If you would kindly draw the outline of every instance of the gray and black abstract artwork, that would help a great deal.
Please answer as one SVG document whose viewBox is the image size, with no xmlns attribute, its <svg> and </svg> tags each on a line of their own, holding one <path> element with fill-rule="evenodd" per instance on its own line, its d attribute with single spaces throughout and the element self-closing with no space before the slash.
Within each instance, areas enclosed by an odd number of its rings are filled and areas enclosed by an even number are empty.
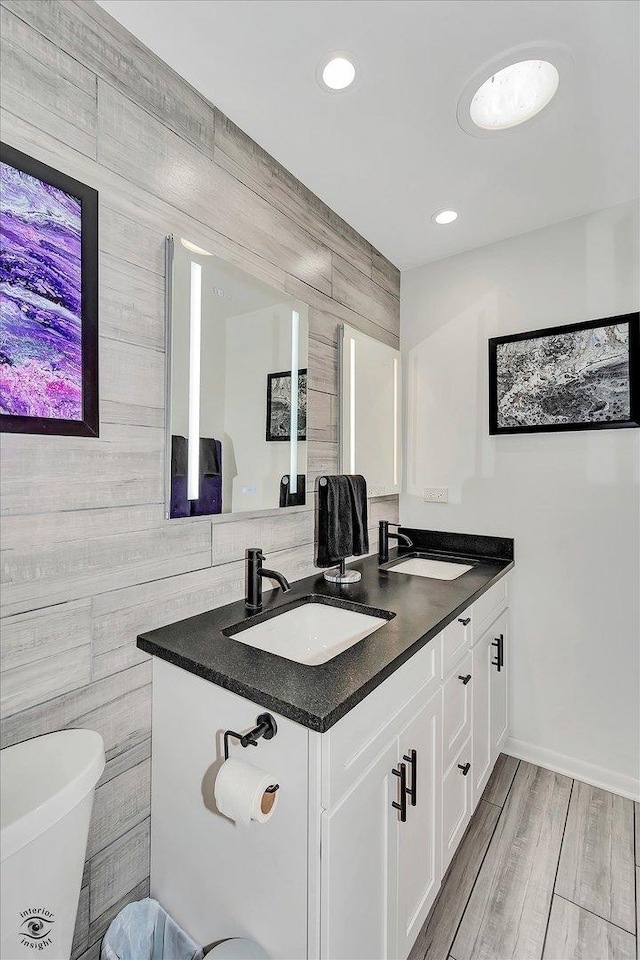
<svg viewBox="0 0 640 960">
<path fill-rule="evenodd" d="M 291 436 L 291 371 L 268 375 L 267 390 L 267 441 L 289 441 Z M 298 385 L 298 441 L 306 440 L 307 416 L 307 369 L 299 370 Z"/>
<path fill-rule="evenodd" d="M 630 321 L 624 318 L 624 322 L 613 322 L 597 325 L 590 323 L 494 340 L 490 352 L 491 432 L 568 429 L 630 422 L 632 414 L 630 346 Z"/>
</svg>

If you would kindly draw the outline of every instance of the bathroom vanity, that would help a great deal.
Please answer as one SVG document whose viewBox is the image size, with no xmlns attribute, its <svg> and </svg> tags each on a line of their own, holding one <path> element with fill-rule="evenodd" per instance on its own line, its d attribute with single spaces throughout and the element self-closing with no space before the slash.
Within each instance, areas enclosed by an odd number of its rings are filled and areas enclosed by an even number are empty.
<svg viewBox="0 0 640 960">
<path fill-rule="evenodd" d="M 513 566 L 513 541 L 404 530 L 428 556 L 466 563 L 465 573 L 447 581 L 393 570 L 402 554 L 393 549 L 390 562 L 380 567 L 375 556 L 351 565 L 362 572 L 361 582 L 347 588 L 325 582 L 321 575 L 296 582 L 286 597 L 276 592 L 265 603 L 265 614 L 252 618 L 239 602 L 140 636 L 138 646 L 154 655 L 151 892 L 199 942 L 206 944 L 226 936 L 246 936 L 260 942 L 272 958 L 406 958 L 436 896 L 444 874 L 484 788 L 503 743 L 507 730 L 508 574 Z M 358 605 L 389 614 L 379 628 L 323 663 L 299 663 L 233 638 L 254 622 L 277 621 L 279 613 L 306 602 Z M 214 801 L 214 780 L 224 758 L 222 737 L 225 730 L 248 731 L 266 709 L 277 719 L 277 736 L 244 749 L 232 739 L 231 753 L 272 773 L 280 786 L 275 813 L 268 822 L 238 825 L 219 814 Z"/>
</svg>

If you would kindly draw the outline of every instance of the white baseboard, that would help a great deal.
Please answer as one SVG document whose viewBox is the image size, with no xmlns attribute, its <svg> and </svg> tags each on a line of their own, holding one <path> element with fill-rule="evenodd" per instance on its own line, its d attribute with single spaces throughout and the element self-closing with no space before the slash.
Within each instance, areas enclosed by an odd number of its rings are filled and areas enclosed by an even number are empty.
<svg viewBox="0 0 640 960">
<path fill-rule="evenodd" d="M 640 801 L 640 782 L 634 778 L 606 768 L 570 757 L 525 741 L 507 737 L 501 751 L 509 755 L 620 795 L 636 801 Z"/>
</svg>

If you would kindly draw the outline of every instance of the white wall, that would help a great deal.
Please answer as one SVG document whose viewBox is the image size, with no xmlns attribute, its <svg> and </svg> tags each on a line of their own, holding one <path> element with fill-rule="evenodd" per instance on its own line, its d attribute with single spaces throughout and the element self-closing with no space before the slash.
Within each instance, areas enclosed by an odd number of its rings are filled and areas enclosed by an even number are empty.
<svg viewBox="0 0 640 960">
<path fill-rule="evenodd" d="M 510 748 L 516 754 L 620 791 L 637 795 L 640 759 L 639 684 L 640 658 L 640 430 L 626 429 L 494 437 L 488 436 L 487 345 L 488 337 L 636 311 L 639 300 L 638 203 L 627 203 L 402 273 L 401 333 L 408 409 L 402 523 L 429 528 L 515 537 L 516 561 L 512 589 L 511 708 Z M 449 486 L 448 505 L 422 503 L 424 486 Z"/>
</svg>

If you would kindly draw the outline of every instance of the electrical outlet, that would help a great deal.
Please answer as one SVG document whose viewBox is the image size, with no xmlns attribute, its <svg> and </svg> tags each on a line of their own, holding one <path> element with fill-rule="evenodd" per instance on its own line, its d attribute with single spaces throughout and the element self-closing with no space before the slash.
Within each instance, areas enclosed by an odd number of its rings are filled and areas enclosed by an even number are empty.
<svg viewBox="0 0 640 960">
<path fill-rule="evenodd" d="M 423 500 L 427 502 L 444 503 L 448 503 L 448 487 L 431 487 L 429 488 L 425 488 Z"/>
</svg>

